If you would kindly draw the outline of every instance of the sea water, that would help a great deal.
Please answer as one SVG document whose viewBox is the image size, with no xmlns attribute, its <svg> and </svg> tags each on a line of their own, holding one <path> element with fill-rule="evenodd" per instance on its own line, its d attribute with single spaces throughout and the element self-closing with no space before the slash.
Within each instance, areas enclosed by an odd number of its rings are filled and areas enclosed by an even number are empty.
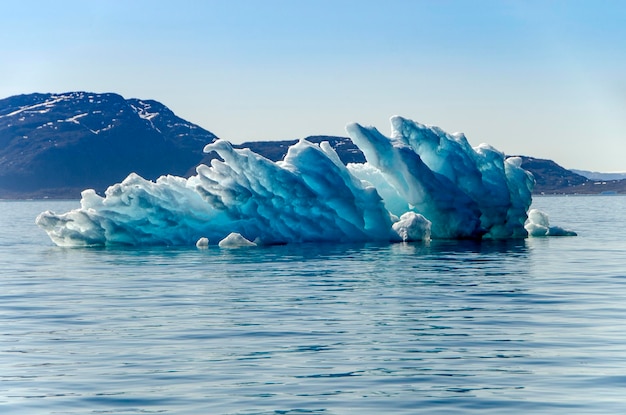
<svg viewBox="0 0 626 415">
<path fill-rule="evenodd" d="M 2 201 L 0 209 L 0 414 L 489 414 L 513 413 L 626 414 L 626 196 L 538 197 L 533 206 L 550 213 L 551 223 L 579 232 L 577 237 L 532 238 L 512 241 L 433 241 L 428 244 L 313 244 L 233 249 L 160 248 L 70 249 L 55 247 L 33 221 L 39 212 L 50 209 L 62 212 L 78 206 L 78 201 Z"/>
</svg>

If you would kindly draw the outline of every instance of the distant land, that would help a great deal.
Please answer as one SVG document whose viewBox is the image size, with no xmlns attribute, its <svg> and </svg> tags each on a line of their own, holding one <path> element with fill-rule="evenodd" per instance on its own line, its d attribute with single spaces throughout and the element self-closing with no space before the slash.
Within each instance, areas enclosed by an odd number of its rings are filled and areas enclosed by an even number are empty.
<svg viewBox="0 0 626 415">
<path fill-rule="evenodd" d="M 119 95 L 110 93 L 100 94 L 81 92 L 72 92 L 61 94 L 31 94 L 14 96 L 0 100 L 0 198 L 47 197 L 80 197 L 80 189 L 91 188 L 103 191 L 107 186 L 123 180 L 132 171 L 153 180 L 164 174 L 184 175 L 204 157 L 203 146 L 217 139 L 212 133 L 178 117 L 161 103 L 151 100 L 125 99 Z"/>
<path fill-rule="evenodd" d="M 0 100 L 0 199 L 61 198 L 78 199 L 82 190 L 93 187 L 101 195 L 108 186 L 120 182 L 132 171 L 152 181 L 161 175 L 170 174 L 187 177 L 195 173 L 197 164 L 208 163 L 216 155 L 202 153 L 203 146 L 218 139 L 214 134 L 177 116 L 163 104 L 153 100 L 127 99 L 115 93 L 70 92 L 61 94 L 29 94 L 13 96 Z M 532 172 L 536 179 L 535 194 L 626 194 L 626 175 L 612 175 L 565 169 L 553 161 L 521 155 L 523 162 L 522 167 Z M 346 137 L 324 136 L 310 136 L 305 139 L 316 143 L 328 141 L 344 163 L 361 163 L 366 160 L 360 150 Z M 247 148 L 274 161 L 282 160 L 289 146 L 299 141 L 294 139 L 285 141 L 255 141 L 233 146 L 237 148 Z"/>
<path fill-rule="evenodd" d="M 601 180 L 605 181 L 620 180 L 626 179 L 626 172 L 612 172 L 606 173 L 590 171 L 583 170 L 571 169 L 570 171 L 585 177 L 592 180 Z"/>
</svg>

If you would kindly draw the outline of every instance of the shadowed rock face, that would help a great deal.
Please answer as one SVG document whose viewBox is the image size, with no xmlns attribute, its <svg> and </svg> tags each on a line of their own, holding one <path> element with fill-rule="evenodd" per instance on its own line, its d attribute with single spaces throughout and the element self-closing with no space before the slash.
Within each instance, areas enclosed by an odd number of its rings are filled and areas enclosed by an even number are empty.
<svg viewBox="0 0 626 415">
<path fill-rule="evenodd" d="M 161 103 L 151 100 L 127 99 L 112 93 L 99 94 L 83 92 L 73 92 L 62 94 L 32 94 L 15 96 L 0 100 L 0 198 L 15 195 L 66 196 L 77 197 L 83 188 L 94 188 L 100 191 L 134 172 L 151 179 L 164 174 L 184 175 L 191 165 L 198 164 L 203 157 L 202 147 L 216 139 L 215 135 L 178 117 Z"/>
</svg>

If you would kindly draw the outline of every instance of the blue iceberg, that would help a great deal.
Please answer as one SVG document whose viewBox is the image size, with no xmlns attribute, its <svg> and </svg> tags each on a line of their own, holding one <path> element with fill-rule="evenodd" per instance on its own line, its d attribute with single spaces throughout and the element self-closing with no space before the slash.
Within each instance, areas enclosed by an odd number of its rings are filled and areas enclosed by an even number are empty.
<svg viewBox="0 0 626 415">
<path fill-rule="evenodd" d="M 132 173 L 120 183 L 109 186 L 103 198 L 91 190 L 82 191 L 80 208 L 61 214 L 45 211 L 35 220 L 58 246 L 131 245 L 214 245 L 224 240 L 223 245 L 256 245 L 313 242 L 405 241 L 466 238 L 521 238 L 529 236 L 525 227 L 534 181 L 532 174 L 522 169 L 520 158 L 508 158 L 488 144 L 472 148 L 463 134 L 449 134 L 436 127 L 427 126 L 395 115 L 391 119 L 392 133 L 388 138 L 374 128 L 351 123 L 346 128 L 350 138 L 365 154 L 368 163 L 344 165 L 329 143 L 315 144 L 302 140 L 290 148 L 282 161 L 273 162 L 247 149 L 234 149 L 228 141 L 219 140 L 206 146 L 204 152 L 214 151 L 222 158 L 197 167 L 196 174 L 190 178 L 163 176 L 152 182 Z"/>
</svg>

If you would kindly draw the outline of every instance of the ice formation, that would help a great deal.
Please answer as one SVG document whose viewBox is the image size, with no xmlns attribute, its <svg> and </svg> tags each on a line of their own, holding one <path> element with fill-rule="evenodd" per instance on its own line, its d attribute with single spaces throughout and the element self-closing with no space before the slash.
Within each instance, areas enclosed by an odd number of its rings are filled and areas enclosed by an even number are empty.
<svg viewBox="0 0 626 415">
<path fill-rule="evenodd" d="M 550 226 L 548 214 L 537 209 L 531 209 L 528 213 L 528 218 L 525 225 L 525 228 L 530 236 L 536 237 L 547 236 L 576 236 L 575 232 L 566 230 L 557 226 Z"/>
<path fill-rule="evenodd" d="M 239 233 L 230 233 L 229 235 L 218 243 L 218 246 L 222 248 L 233 248 L 248 247 L 257 246 L 257 244 L 253 242 L 248 240 Z"/>
<path fill-rule="evenodd" d="M 450 135 L 435 127 L 430 127 L 397 116 L 391 118 L 392 134 L 388 139 L 374 128 L 353 124 L 346 126 L 350 137 L 363 150 L 368 163 L 344 166 L 329 143 L 313 144 L 303 140 L 292 146 L 283 160 L 275 163 L 247 149 L 234 149 L 227 141 L 219 140 L 206 146 L 205 152 L 215 151 L 221 158 L 196 168 L 197 174 L 189 178 L 163 176 L 152 183 L 133 173 L 123 181 L 108 188 L 103 198 L 91 190 L 83 190 L 80 208 L 61 214 L 46 211 L 35 220 L 58 246 L 121 245 L 192 245 L 197 242 L 222 241 L 221 245 L 253 241 L 257 244 L 275 244 L 305 242 L 394 241 L 426 240 L 431 238 L 515 238 L 528 236 L 525 224 L 534 182 L 532 175 L 521 168 L 519 159 L 506 159 L 502 153 L 487 145 L 472 148 L 462 134 Z"/>
<path fill-rule="evenodd" d="M 196 243 L 196 247 L 200 249 L 205 249 L 209 247 L 209 242 L 208 238 L 204 237 L 202 237 L 198 239 Z"/>
</svg>

